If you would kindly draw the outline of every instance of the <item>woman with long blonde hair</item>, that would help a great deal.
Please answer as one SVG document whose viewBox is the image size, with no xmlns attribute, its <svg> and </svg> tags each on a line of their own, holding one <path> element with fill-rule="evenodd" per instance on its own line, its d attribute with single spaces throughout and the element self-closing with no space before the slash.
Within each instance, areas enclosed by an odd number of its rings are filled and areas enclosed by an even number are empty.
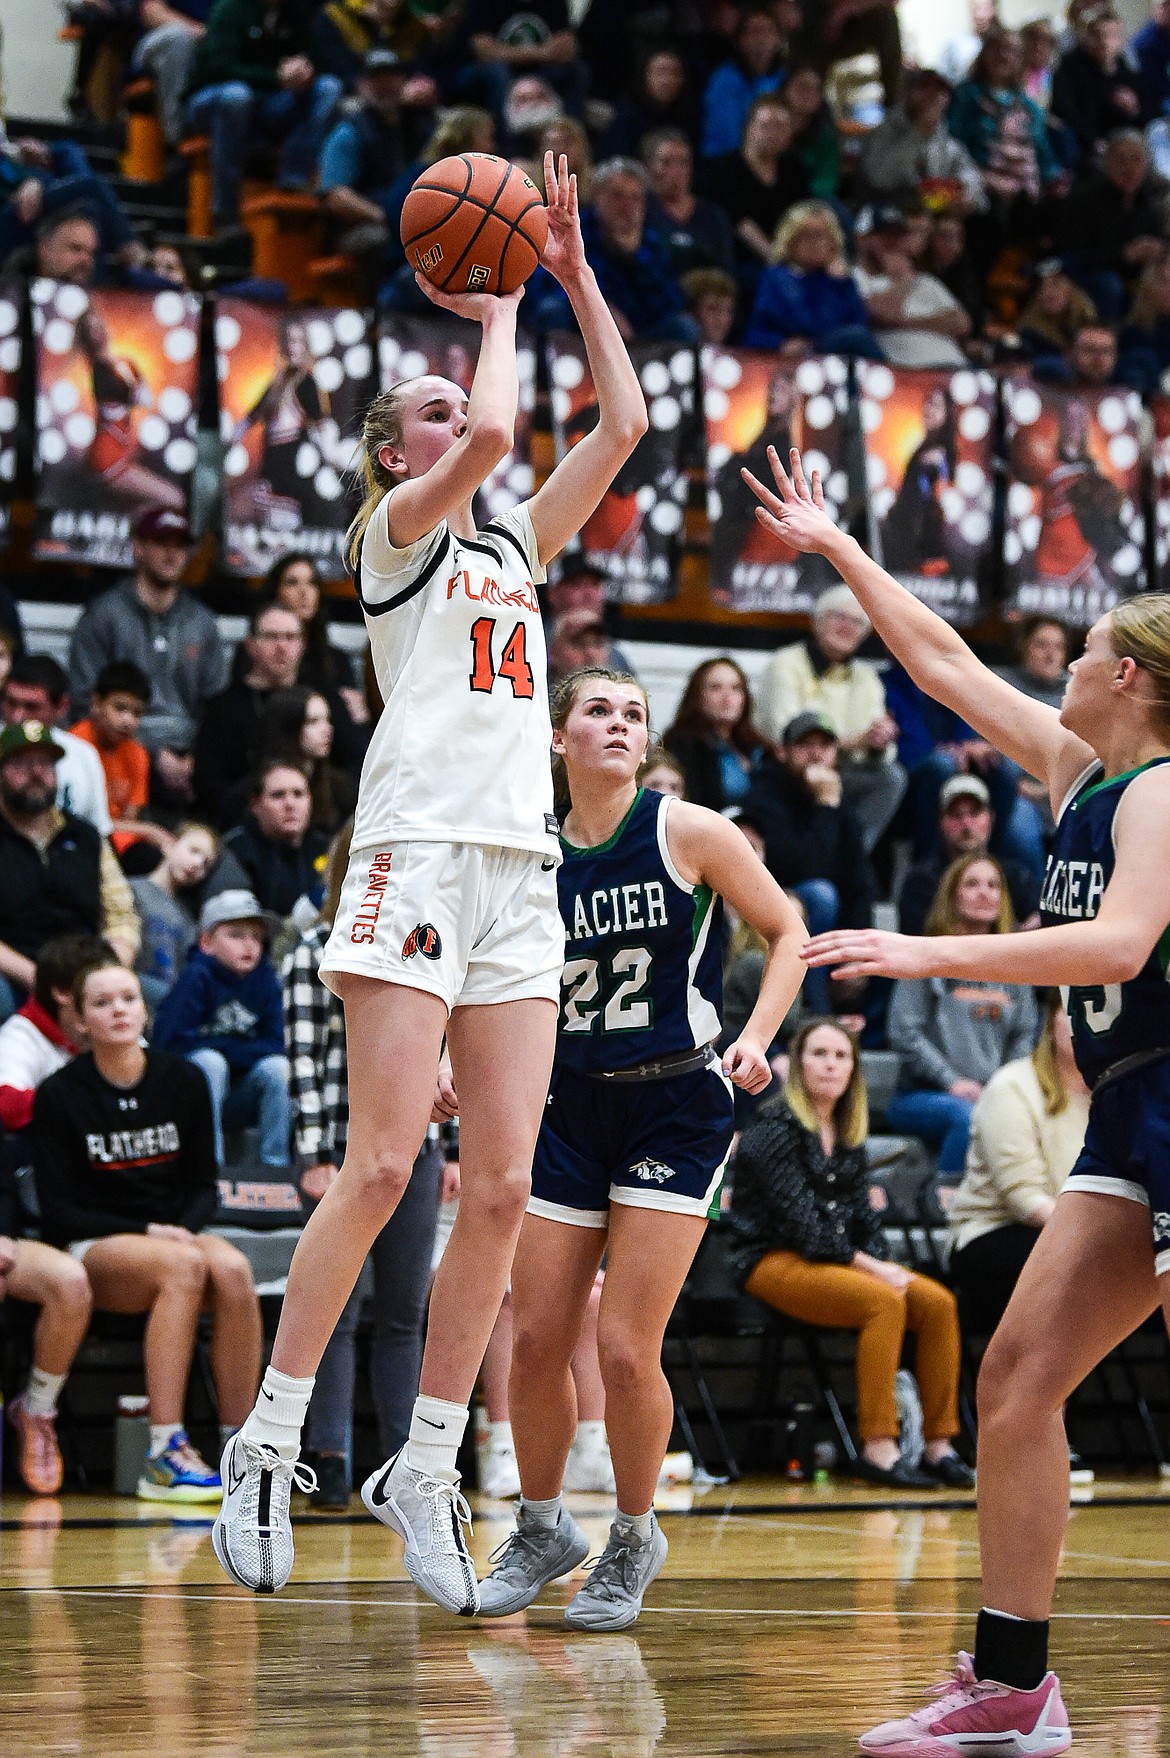
<svg viewBox="0 0 1170 1758">
<path fill-rule="evenodd" d="M 1071 1737 L 1056 1675 L 1048 1669 L 1048 1623 L 1068 1509 L 1068 1451 L 1063 1422 L 1064 1402 L 1087 1374 L 1160 1304 L 1170 1316 L 1170 1262 L 1165 1217 L 1170 1211 L 1170 998 L 1164 950 L 1170 903 L 1164 877 L 1170 870 L 1170 594 L 1140 594 L 1117 605 L 1093 624 L 1059 710 L 1027 697 L 980 662 L 958 633 L 895 581 L 826 516 L 819 475 L 806 482 L 798 453 L 790 452 L 791 478 L 773 452 L 774 490 L 752 478 L 761 524 L 790 549 L 823 554 L 853 589 L 887 647 L 922 690 L 950 708 L 1048 789 L 1057 828 L 1040 899 L 1041 929 L 1013 934 L 907 937 L 876 931 L 834 931 L 811 943 L 808 960 L 846 975 L 1067 986 L 1077 1066 L 1092 1092 L 1085 1146 L 1033 1250 L 982 1365 L 979 1390 L 980 1525 L 984 1599 L 973 1657 L 961 1653 L 952 1686 L 929 1707 L 863 1736 L 865 1752 L 930 1754 L 992 1737 L 1004 1757 L 1067 1750 Z"/>
<path fill-rule="evenodd" d="M 421 1382 L 406 1446 L 362 1487 L 367 1509 L 401 1536 L 411 1579 L 441 1606 L 466 1614 L 479 1608 L 479 1589 L 463 1530 L 470 1520 L 455 1464 L 472 1390 L 507 1284 L 551 1069 L 565 940 L 555 893 L 560 853 L 553 814 L 545 641 L 535 586 L 600 501 L 648 425 L 638 377 L 583 252 L 574 179 L 546 158 L 549 234 L 543 262 L 565 290 L 581 329 L 598 396 L 599 420 L 530 500 L 475 529 L 472 497 L 512 447 L 519 394 L 515 328 L 521 295 L 446 295 L 418 281 L 434 304 L 481 324 L 482 338 L 471 394 L 434 375 L 401 382 L 374 400 L 363 427 L 364 500 L 352 527 L 352 560 L 384 705 L 362 771 L 349 866 L 320 975 L 344 1004 L 350 1103 L 345 1159 L 299 1239 L 261 1399 L 223 1458 L 224 1507 L 212 1533 L 219 1561 L 238 1583 L 267 1592 L 285 1584 L 294 1561 L 288 1502 L 315 1371 L 371 1245 L 401 1198 L 430 1118 L 461 1114 L 460 1214 L 434 1283 Z"/>
</svg>

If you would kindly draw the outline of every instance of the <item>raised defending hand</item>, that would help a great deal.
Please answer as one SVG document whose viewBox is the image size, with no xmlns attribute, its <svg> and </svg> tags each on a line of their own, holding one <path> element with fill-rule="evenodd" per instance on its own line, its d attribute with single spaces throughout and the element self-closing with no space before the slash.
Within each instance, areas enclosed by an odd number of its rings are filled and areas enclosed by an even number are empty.
<svg viewBox="0 0 1170 1758">
<path fill-rule="evenodd" d="M 522 285 L 510 294 L 500 295 L 477 293 L 449 294 L 437 288 L 420 273 L 415 272 L 416 283 L 431 302 L 455 315 L 483 324 L 501 311 L 510 310 L 514 316 L 526 289 Z"/>
<path fill-rule="evenodd" d="M 800 955 L 806 964 L 816 967 L 833 966 L 833 978 L 838 980 L 884 976 L 894 978 L 917 978 L 933 974 L 930 968 L 930 953 L 933 943 L 926 939 L 877 930 L 853 930 L 837 929 L 812 937 L 801 949 Z"/>
<path fill-rule="evenodd" d="M 772 1079 L 772 1070 L 765 1053 L 755 1042 L 741 1037 L 729 1046 L 722 1059 L 723 1070 L 733 1084 L 754 1095 L 762 1092 Z"/>
<path fill-rule="evenodd" d="M 756 517 L 765 528 L 790 549 L 804 553 L 824 553 L 825 546 L 837 533 L 837 528 L 824 510 L 823 488 L 818 470 L 812 471 L 811 486 L 806 480 L 798 451 L 794 447 L 790 452 L 791 480 L 785 471 L 775 448 L 769 445 L 767 456 L 776 482 L 777 492 L 773 492 L 746 469 L 740 470 L 743 479 L 762 504 L 756 509 Z"/>
<path fill-rule="evenodd" d="M 544 175 L 548 215 L 548 238 L 542 257 L 542 264 L 564 287 L 585 271 L 586 261 L 579 219 L 577 181 L 576 174 L 570 175 L 566 156 L 562 154 L 555 166 L 552 152 L 546 152 L 544 160 Z"/>
</svg>

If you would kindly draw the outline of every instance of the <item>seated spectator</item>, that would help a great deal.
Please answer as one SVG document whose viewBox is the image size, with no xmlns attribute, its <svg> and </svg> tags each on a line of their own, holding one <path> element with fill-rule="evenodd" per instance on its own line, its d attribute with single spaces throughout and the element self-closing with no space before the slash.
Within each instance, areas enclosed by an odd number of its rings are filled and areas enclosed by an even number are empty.
<svg viewBox="0 0 1170 1758">
<path fill-rule="evenodd" d="M 247 1258 L 225 1241 L 203 1231 L 216 1209 L 216 1167 L 211 1109 L 204 1078 L 178 1058 L 141 1044 L 147 1012 L 134 972 L 102 968 L 79 977 L 74 999 L 90 1048 L 43 1083 L 35 1098 L 32 1126 L 33 1162 L 45 1238 L 82 1262 L 97 1310 L 148 1315 L 142 1350 L 151 1423 L 149 1454 L 137 1493 L 151 1501 L 219 1502 L 220 1476 L 194 1451 L 183 1426 L 183 1410 L 201 1310 L 212 1313 L 211 1366 L 223 1441 L 242 1423 L 254 1400 L 260 1375 L 262 1334 L 260 1310 Z"/>
<path fill-rule="evenodd" d="M 918 258 L 926 247 L 931 223 L 925 214 L 906 215 L 899 209 L 885 208 L 865 214 L 859 220 L 856 233 L 859 262 L 854 276 L 883 355 L 894 366 L 944 370 L 967 365 L 967 357 L 959 344 L 971 333 L 971 317 L 937 278 L 918 269 Z"/>
<path fill-rule="evenodd" d="M 763 755 L 743 803 L 744 815 L 756 825 L 764 840 L 766 865 L 779 884 L 799 898 L 813 935 L 834 927 L 869 927 L 876 888 L 859 821 L 843 797 L 843 786 L 838 767 L 838 740 L 832 724 L 818 709 L 798 713 L 785 729 L 780 747 Z M 817 1012 L 832 1013 L 831 990 L 822 970 L 809 969 L 804 986 L 807 1003 Z"/>
<path fill-rule="evenodd" d="M 198 943 L 157 1012 L 153 1041 L 158 1048 L 182 1056 L 202 1070 L 211 1096 L 216 1164 L 225 1165 L 224 1128 L 258 1127 L 260 1160 L 265 1167 L 287 1169 L 291 1120 L 288 1062 L 284 1052 L 282 1001 L 278 979 L 265 947 L 275 923 L 251 891 L 222 892 L 205 904 L 200 917 Z"/>
<path fill-rule="evenodd" d="M 1039 1234 L 1054 1212 L 1056 1199 L 1080 1152 L 1088 1120 L 1089 1094 L 1075 1063 L 1070 1025 L 1057 991 L 1049 992 L 1041 1038 L 1029 1057 L 1008 1063 L 992 1075 L 974 1110 L 965 1173 L 950 1206 L 951 1267 L 965 1324 L 988 1336 L 996 1329 Z"/>
<path fill-rule="evenodd" d="M 1042 615 L 1027 619 L 1020 628 L 1017 641 L 1017 662 L 1009 667 L 999 668 L 1001 674 L 1017 689 L 1034 699 L 1060 710 L 1069 681 L 1068 663 L 1070 634 L 1058 619 Z"/>
<path fill-rule="evenodd" d="M 33 245 L 39 223 L 65 213 L 83 211 L 97 226 L 100 252 L 127 267 L 139 267 L 146 255 L 122 206 L 108 181 L 94 172 L 82 147 L 67 139 L 50 142 L 18 138 L 0 144 L 0 261 L 19 249 Z"/>
<path fill-rule="evenodd" d="M 1112 11 L 1100 10 L 1086 24 L 1082 40 L 1073 43 L 1056 63 L 1052 79 L 1050 107 L 1052 114 L 1067 125 L 1075 140 L 1082 169 L 1091 169 L 1097 147 L 1118 129 L 1139 127 L 1147 118 L 1141 88 L 1141 76 L 1125 58 L 1123 30 L 1119 17 Z"/>
<path fill-rule="evenodd" d="M 754 723 L 751 689 L 742 667 L 728 656 L 702 661 L 687 681 L 672 723 L 663 736 L 664 748 L 680 762 L 686 782 L 686 796 L 691 802 L 720 812 L 743 801 L 750 787 L 753 768 L 764 749 L 765 739 Z"/>
<path fill-rule="evenodd" d="M 716 203 L 695 195 L 692 187 L 693 151 L 686 135 L 679 130 L 659 130 L 645 137 L 641 154 L 649 174 L 651 195 L 647 210 L 647 226 L 665 240 L 671 253 L 674 272 L 680 277 L 698 267 L 713 267 L 730 272 L 734 265 L 734 241 L 729 217 Z"/>
<path fill-rule="evenodd" d="M 955 88 L 947 122 L 951 133 L 964 147 L 982 175 L 985 193 L 997 223 L 1014 238 L 1034 233 L 1039 205 L 1045 194 L 1062 187 L 1062 168 L 1053 149 L 1042 110 L 1024 93 L 1022 52 L 1018 35 L 998 27 L 989 30 L 969 76 Z"/>
<path fill-rule="evenodd" d="M 734 276 L 718 269 L 693 269 L 680 279 L 686 303 L 686 309 L 698 327 L 700 345 L 721 348 L 727 343 L 736 325 L 739 293 L 739 286 Z"/>
<path fill-rule="evenodd" d="M 958 1429 L 959 1325 L 954 1296 L 938 1282 L 888 1261 L 880 1214 L 872 1203 L 865 1149 L 869 1115 L 857 1040 L 837 1022 L 812 1019 L 801 1026 L 792 1042 L 789 1074 L 781 1097 L 766 1105 L 743 1136 L 734 1165 L 731 1217 L 736 1236 L 735 1252 L 744 1291 L 801 1323 L 858 1331 L 856 1370 L 861 1454 L 851 1471 L 867 1481 L 897 1488 L 972 1487 L 974 1475 L 953 1450 Z M 925 1451 L 919 1468 L 900 1460 L 895 1385 L 907 1329 L 916 1339 L 915 1369 L 923 1407 Z"/>
<path fill-rule="evenodd" d="M 91 286 L 99 276 L 101 257 L 100 234 L 97 224 L 87 208 L 74 206 L 46 216 L 38 223 L 34 242 L 14 248 L 0 263 L 0 280 L 15 280 L 28 284 L 42 277 L 85 288 Z"/>
<path fill-rule="evenodd" d="M 1128 57 L 1137 70 L 1140 79 L 1143 108 L 1146 117 L 1157 118 L 1170 114 L 1170 0 L 1153 0 L 1150 19 L 1136 31 L 1129 44 Z"/>
<path fill-rule="evenodd" d="M 555 91 L 569 113 L 580 117 L 588 87 L 588 71 L 580 56 L 566 0 L 526 0 L 523 12 L 516 12 L 512 0 L 470 0 L 464 25 L 473 60 L 460 74 L 459 85 L 464 96 L 490 110 L 499 123 L 503 121 L 510 85 L 518 75 L 535 74 Z"/>
<path fill-rule="evenodd" d="M 646 137 L 653 132 L 679 131 L 692 143 L 697 136 L 697 108 L 690 90 L 685 63 L 677 50 L 660 44 L 642 62 L 630 92 L 619 99 L 611 122 L 602 136 L 601 147 L 602 156 L 636 157 L 643 153 Z"/>
<path fill-rule="evenodd" d="M 1033 361 L 1032 372 L 1036 379 L 1072 389 L 1101 390 L 1118 382 L 1119 344 L 1117 333 L 1109 324 L 1101 320 L 1091 320 L 1081 325 L 1063 356 L 1042 357 Z"/>
<path fill-rule="evenodd" d="M 103 763 L 91 743 L 62 729 L 70 710 L 69 679 L 61 665 L 48 654 L 26 654 L 14 662 L 0 690 L 0 720 L 9 727 L 32 721 L 53 729 L 61 756 L 56 765 L 57 801 L 62 810 L 89 822 L 103 837 L 110 834 L 111 821 Z"/>
<path fill-rule="evenodd" d="M 306 897 L 315 905 L 319 902 L 328 836 L 311 827 L 312 797 L 305 770 L 285 760 L 269 760 L 257 770 L 248 812 L 243 821 L 224 836 L 224 852 L 233 855 L 245 871 L 249 885 L 260 899 L 264 909 L 282 919 L 289 916 L 300 899 Z"/>
<path fill-rule="evenodd" d="M 922 262 L 924 269 L 935 276 L 967 312 L 977 333 L 982 329 L 985 315 L 984 274 L 980 271 L 968 246 L 966 222 L 958 212 L 951 210 L 937 215 L 933 220 Z"/>
<path fill-rule="evenodd" d="M 1057 55 L 1057 35 L 1050 21 L 1041 17 L 1021 26 L 1020 33 L 1023 68 L 1023 89 L 1042 111 L 1048 112 L 1051 100 L 1053 70 Z"/>
<path fill-rule="evenodd" d="M 399 257 L 397 230 L 392 254 L 388 196 L 410 158 L 402 124 L 402 97 L 406 71 L 391 50 L 376 47 L 365 57 L 357 83 L 355 104 L 335 122 L 323 143 L 320 154 L 318 186 L 326 216 L 333 222 L 337 248 L 358 259 L 372 288 L 385 276 L 391 257 Z"/>
<path fill-rule="evenodd" d="M 686 776 L 682 765 L 676 761 L 663 746 L 653 745 L 648 751 L 637 777 L 638 785 L 649 790 L 683 799 L 687 798 Z"/>
<path fill-rule="evenodd" d="M 865 190 L 875 199 L 904 205 L 929 199 L 936 206 L 944 199 L 947 211 L 979 212 L 988 206 L 981 173 L 965 147 L 949 132 L 946 121 L 954 89 L 948 80 L 930 68 L 908 73 L 901 98 L 863 142 L 860 159 L 860 175 Z"/>
<path fill-rule="evenodd" d="M 707 81 L 702 98 L 702 157 L 710 159 L 735 152 L 740 144 L 752 108 L 761 95 L 777 93 L 783 81 L 782 53 L 785 43 L 773 13 L 767 7 L 751 4 L 741 12 L 733 39 L 733 57 L 714 69 Z"/>
<path fill-rule="evenodd" d="M 944 875 L 959 856 L 988 853 L 995 821 L 988 788 L 980 776 L 960 773 L 945 781 L 938 796 L 938 845 L 935 851 L 908 867 L 898 898 L 900 932 L 912 935 L 923 933 Z M 1015 921 L 1027 926 L 1038 926 L 1039 875 L 1019 862 L 1001 855 L 995 858 L 1006 883 Z"/>
<path fill-rule="evenodd" d="M 562 553 L 558 563 L 560 570 L 559 579 L 550 579 L 545 589 L 547 603 L 555 619 L 570 611 L 588 610 L 605 624 L 607 611 L 607 577 L 603 569 L 588 561 L 580 549 Z M 635 675 L 633 665 L 620 647 L 611 642 L 607 663 L 631 676 Z"/>
<path fill-rule="evenodd" d="M 901 1085 L 886 1107 L 890 1129 L 921 1137 L 939 1149 L 938 1173 L 954 1181 L 965 1164 L 972 1108 L 992 1075 L 1008 1061 L 1031 1054 L 1038 1033 L 1034 992 L 1030 986 L 970 980 L 932 978 L 897 981 L 894 988 L 887 1020 L 889 1046 L 902 1055 Z M 981 853 L 970 853 L 957 858 L 945 872 L 924 930 L 927 935 L 1011 933 L 1016 925 L 1006 881 L 998 863 Z"/>
<path fill-rule="evenodd" d="M 357 801 L 357 785 L 351 774 L 330 761 L 334 742 L 334 729 L 328 700 L 320 693 L 299 684 L 287 690 L 273 692 L 265 704 L 261 728 L 258 766 L 280 762 L 304 771 L 309 784 L 311 801 L 310 828 L 331 838 L 351 814 Z M 251 794 L 251 784 L 247 782 L 226 814 L 239 823 L 247 810 Z"/>
<path fill-rule="evenodd" d="M 624 339 L 694 341 L 697 330 L 684 310 L 684 298 L 673 269 L 666 240 L 647 226 L 649 179 L 644 167 L 635 160 L 613 159 L 600 164 L 593 174 L 593 204 L 582 213 L 582 230 L 587 258 Z M 546 269 L 538 268 L 529 284 L 533 310 L 529 319 L 538 330 L 577 327 L 566 295 Z"/>
<path fill-rule="evenodd" d="M 188 901 L 213 871 L 220 851 L 219 837 L 209 827 L 195 822 L 181 823 L 160 862 L 149 874 L 132 878 L 130 884 L 141 927 L 141 945 L 134 965 L 148 1005 L 155 1010 L 174 984 L 197 937 L 196 920 Z M 241 887 L 247 878 L 234 862 L 231 877 L 238 876 Z"/>
<path fill-rule="evenodd" d="M 294 1140 L 300 1190 L 314 1206 L 336 1180 L 345 1154 L 349 1115 L 344 1020 L 341 1004 L 319 979 L 318 968 L 336 913 L 348 858 L 350 829 L 347 825 L 330 851 L 329 880 L 320 918 L 297 941 L 282 970 L 285 1029 L 295 1121 Z M 371 1248 L 374 1310 L 368 1373 L 382 1451 L 391 1457 L 406 1441 L 420 1375 L 424 1322 L 444 1166 L 437 1144 L 426 1139 L 416 1159 L 404 1196 Z M 348 1505 L 356 1362 L 356 1333 L 366 1294 L 356 1286 L 335 1328 L 318 1369 L 308 1413 L 306 1446 L 313 1455 L 319 1485 L 312 1504 L 323 1509 Z"/>
<path fill-rule="evenodd" d="M 1089 169 L 1060 206 L 1057 236 L 1062 258 L 1074 280 L 1091 296 L 1102 319 L 1111 322 L 1122 318 L 1128 291 L 1144 267 L 1166 256 L 1165 224 L 1162 187 L 1151 171 L 1149 152 L 1139 131 L 1122 129 L 1109 140 L 1098 169 Z"/>
<path fill-rule="evenodd" d="M 619 668 L 602 616 L 596 611 L 583 608 L 561 612 L 551 626 L 548 641 L 548 679 L 550 688 L 573 672 L 588 667 Z"/>
<path fill-rule="evenodd" d="M 331 643 L 326 602 L 319 570 L 313 557 L 298 551 L 287 552 L 271 565 L 261 586 L 261 605 L 275 604 L 294 613 L 300 621 L 305 644 L 296 681 L 321 693 L 328 699 L 338 735 L 337 761 L 359 769 L 368 741 L 369 707 L 363 690 L 356 686 L 354 668 L 349 655 Z"/>
<path fill-rule="evenodd" d="M 814 66 L 804 65 L 790 67 L 780 95 L 792 118 L 794 129 L 791 149 L 805 169 L 808 182 L 808 194 L 817 199 L 831 200 L 837 196 L 840 179 L 840 142 L 832 114 L 825 100 L 823 78 Z"/>
<path fill-rule="evenodd" d="M 153 507 L 140 516 L 134 527 L 134 573 L 89 602 L 74 628 L 68 660 L 74 710 L 81 715 L 88 710 L 90 690 L 103 666 L 114 661 L 134 661 L 149 677 L 152 692 L 138 735 L 152 759 L 152 791 L 159 805 L 182 810 L 193 799 L 194 748 L 197 730 L 209 700 L 227 686 L 230 662 L 213 615 L 181 581 L 191 554 L 191 530 L 183 514 Z"/>
<path fill-rule="evenodd" d="M 734 231 L 740 272 L 746 284 L 754 287 L 761 265 L 772 261 L 773 236 L 785 213 L 808 194 L 808 173 L 792 148 L 794 125 L 792 116 L 778 97 L 764 96 L 753 103 L 745 121 L 740 146 L 708 163 L 706 178 L 707 193 L 728 216 Z"/>
<path fill-rule="evenodd" d="M 307 0 L 214 0 L 196 50 L 188 89 L 187 122 L 191 130 L 210 135 L 213 215 L 216 229 L 235 225 L 238 219 L 239 188 L 249 147 L 263 140 L 280 145 L 278 188 L 298 191 L 309 186 L 343 86 L 335 75 L 319 73 L 313 62 L 313 9 Z"/>
<path fill-rule="evenodd" d="M 869 316 L 855 280 L 846 263 L 844 237 L 835 213 L 827 203 L 805 202 L 791 207 L 775 233 L 771 254 L 772 264 L 761 277 L 744 340 L 747 347 L 774 348 L 794 338 L 801 338 L 818 354 L 836 353 L 882 359 L 882 354 L 869 325 Z"/>
<path fill-rule="evenodd" d="M 1036 267 L 1034 289 L 1019 318 L 1018 329 L 1019 340 L 1026 354 L 1033 359 L 1064 354 L 1071 346 L 1079 329 L 1097 318 L 1096 308 L 1089 296 L 1073 281 L 1059 257 L 1045 258 Z"/>
<path fill-rule="evenodd" d="M 579 201 L 585 205 L 591 200 L 594 157 L 588 132 L 577 118 L 562 115 L 549 122 L 542 130 L 538 138 L 535 157 L 537 175 L 534 181 L 541 182 L 543 175 L 544 154 L 551 151 L 558 165 L 561 155 L 565 156 L 570 174 L 576 176 Z"/>
<path fill-rule="evenodd" d="M 110 947 L 94 936 L 68 935 L 45 943 L 36 959 L 33 988 L 23 1006 L 0 1026 L 0 1128 L 11 1133 L 25 1131 L 30 1124 L 36 1089 L 85 1045 L 73 997 L 73 986 L 82 973 L 119 963 Z"/>
<path fill-rule="evenodd" d="M 1170 261 L 1162 260 L 1147 265 L 1142 271 L 1126 322 L 1119 336 L 1119 372 L 1124 382 L 1133 385 L 1145 395 L 1152 395 L 1160 388 L 1163 374 L 1170 368 Z"/>
<path fill-rule="evenodd" d="M 221 825 L 223 806 L 234 785 L 244 779 L 256 763 L 264 704 L 273 691 L 291 688 L 297 681 L 306 646 L 303 621 L 296 612 L 275 601 L 254 611 L 243 644 L 242 674 L 208 703 L 194 746 L 194 790 L 199 803 L 211 820 Z"/>
<path fill-rule="evenodd" d="M 35 961 L 46 942 L 66 934 L 101 935 L 126 965 L 132 962 L 138 950 L 139 930 L 128 883 L 109 844 L 89 822 L 57 807 L 55 769 L 64 751 L 56 734 L 40 722 L 30 720 L 0 728 L 0 1022 L 20 1006 L 35 980 Z"/>
<path fill-rule="evenodd" d="M 326 0 L 318 12 L 314 37 L 314 60 L 322 72 L 337 74 L 348 91 L 354 87 L 366 58 L 376 51 L 386 51 L 414 71 L 416 82 L 431 86 L 430 107 L 434 101 L 434 85 L 426 70 L 446 59 L 462 9 L 461 0 L 431 0 L 426 9 L 403 4 L 403 0 Z"/>
<path fill-rule="evenodd" d="M 139 16 L 144 32 L 135 45 L 131 64 L 134 71 L 149 76 L 154 85 L 158 118 L 168 145 L 173 148 L 178 146 L 184 131 L 184 101 L 200 41 L 204 35 L 212 0 L 140 0 Z"/>
<path fill-rule="evenodd" d="M 142 818 L 150 800 L 150 755 L 136 737 L 152 691 L 147 675 L 131 660 L 108 662 L 99 673 L 90 694 L 90 715 L 74 724 L 73 735 L 93 745 L 101 759 L 113 828 L 110 841 L 121 858 L 135 848 L 165 850 L 172 840 L 170 832 Z"/>
<path fill-rule="evenodd" d="M 843 796 L 858 817 L 866 850 L 872 850 L 892 819 L 906 787 L 905 773 L 896 760 L 897 726 L 888 712 L 880 672 L 873 662 L 857 658 L 858 650 L 871 631 L 870 621 L 847 586 L 836 586 L 821 594 L 814 607 L 811 632 L 805 639 L 779 648 L 760 681 L 760 722 L 766 737 L 777 742 L 796 715 L 811 709 L 823 715 L 837 735 Z"/>
</svg>

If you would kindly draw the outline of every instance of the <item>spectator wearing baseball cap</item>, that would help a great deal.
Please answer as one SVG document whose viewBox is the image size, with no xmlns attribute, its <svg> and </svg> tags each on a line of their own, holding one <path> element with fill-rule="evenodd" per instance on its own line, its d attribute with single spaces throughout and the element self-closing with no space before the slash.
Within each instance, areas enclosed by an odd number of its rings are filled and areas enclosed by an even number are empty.
<svg viewBox="0 0 1170 1758">
<path fill-rule="evenodd" d="M 385 46 L 371 48 L 356 66 L 356 98 L 327 134 L 319 156 L 319 193 L 338 248 L 358 259 L 371 292 L 389 269 L 391 244 L 396 244 L 390 197 L 418 142 L 407 137 L 403 104 L 406 71 L 395 52 Z M 328 12 L 322 15 L 319 28 L 331 29 Z"/>
<path fill-rule="evenodd" d="M 70 650 L 69 669 L 75 713 L 85 715 L 96 678 L 104 666 L 116 660 L 131 660 L 143 670 L 151 683 L 151 698 L 138 733 L 152 759 L 152 790 L 159 804 L 181 807 L 192 799 L 192 749 L 207 700 L 227 687 L 230 660 L 212 613 L 181 583 L 193 547 L 190 527 L 185 515 L 167 508 L 147 509 L 134 526 L 134 573 L 89 603 L 75 627 Z"/>
<path fill-rule="evenodd" d="M 0 689 L 0 719 L 9 724 L 35 720 L 52 728 L 62 755 L 57 766 L 57 805 L 90 822 L 101 835 L 109 835 L 112 827 L 106 782 L 100 759 L 88 742 L 61 729 L 70 715 L 69 679 L 63 668 L 50 654 L 25 654 L 13 661 Z"/>
<path fill-rule="evenodd" d="M 559 577 L 548 581 L 545 592 L 548 607 L 556 620 L 565 612 L 587 610 L 608 626 L 606 615 L 608 576 L 603 568 L 588 560 L 580 549 L 561 555 Z M 631 675 L 636 675 L 632 664 L 621 648 L 611 641 L 609 663 Z"/>
<path fill-rule="evenodd" d="M 45 942 L 66 934 L 102 935 L 124 963 L 131 963 L 138 947 L 139 929 L 131 892 L 110 845 L 89 822 L 57 806 L 57 767 L 65 751 L 53 729 L 40 720 L 30 719 L 0 726 L 0 1020 L 12 1015 L 35 983 L 35 962 Z"/>
<path fill-rule="evenodd" d="M 989 788 L 979 775 L 959 773 L 947 780 L 939 792 L 939 849 L 909 867 L 898 898 L 900 929 L 904 934 L 921 935 L 944 874 L 953 861 L 964 854 L 987 853 L 995 821 Z M 1040 887 L 1037 875 L 1020 861 L 1000 855 L 997 859 L 1006 881 L 1015 919 L 1030 927 L 1038 905 Z"/>
<path fill-rule="evenodd" d="M 610 667 L 621 669 L 601 615 L 588 607 L 563 612 L 556 618 L 550 634 L 548 648 L 548 676 L 550 688 L 571 673 L 584 667 Z"/>
<path fill-rule="evenodd" d="M 278 922 L 249 889 L 226 890 L 207 900 L 200 915 L 198 944 L 157 1012 L 153 1041 L 157 1047 L 183 1056 L 202 1070 L 212 1098 L 217 1162 L 224 1164 L 223 1128 L 258 1127 L 260 1160 L 268 1167 L 283 1168 L 289 1165 L 291 1117 L 289 1065 L 285 1052 L 282 996 L 278 978 L 267 952 L 267 943 Z"/>
<path fill-rule="evenodd" d="M 859 821 L 843 796 L 842 780 L 838 769 L 839 741 L 832 723 L 823 711 L 813 708 L 797 713 L 784 729 L 780 748 L 762 758 L 742 808 L 763 834 L 766 865 L 779 884 L 799 897 L 813 935 L 837 927 L 869 927 L 876 888 Z M 810 970 L 805 979 L 805 995 L 813 1011 L 834 1013 L 830 983 L 815 980 L 823 973 Z"/>
</svg>

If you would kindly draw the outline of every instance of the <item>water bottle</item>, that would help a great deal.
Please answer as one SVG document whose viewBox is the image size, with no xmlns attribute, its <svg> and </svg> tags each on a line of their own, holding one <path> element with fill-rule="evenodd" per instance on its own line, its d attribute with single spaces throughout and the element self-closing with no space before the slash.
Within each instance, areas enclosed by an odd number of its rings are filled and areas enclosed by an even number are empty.
<svg viewBox="0 0 1170 1758">
<path fill-rule="evenodd" d="M 114 1490 L 117 1495 L 134 1496 L 148 1458 L 150 1438 L 149 1401 L 146 1396 L 124 1395 L 117 1399 L 115 1427 Z"/>
</svg>

